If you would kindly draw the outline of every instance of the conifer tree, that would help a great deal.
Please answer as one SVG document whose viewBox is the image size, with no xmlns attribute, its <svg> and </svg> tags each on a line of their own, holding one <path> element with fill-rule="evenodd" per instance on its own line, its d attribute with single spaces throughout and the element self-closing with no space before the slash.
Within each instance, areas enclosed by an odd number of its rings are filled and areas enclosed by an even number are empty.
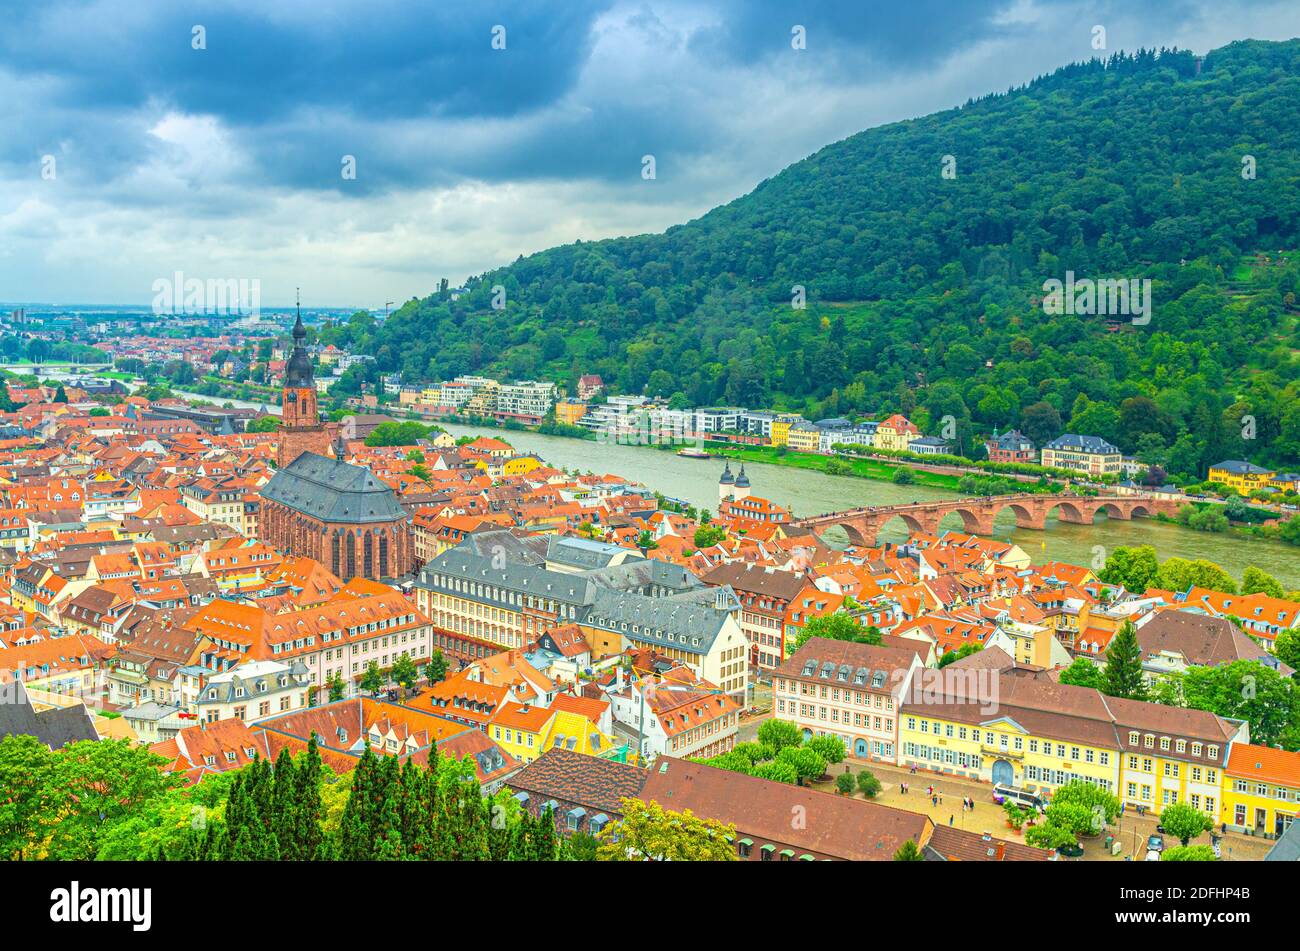
<svg viewBox="0 0 1300 951">
<path fill-rule="evenodd" d="M 1146 701 L 1148 694 L 1141 663 L 1141 651 L 1132 622 L 1126 620 L 1112 638 L 1108 649 L 1104 678 L 1104 692 L 1111 696 Z"/>
</svg>

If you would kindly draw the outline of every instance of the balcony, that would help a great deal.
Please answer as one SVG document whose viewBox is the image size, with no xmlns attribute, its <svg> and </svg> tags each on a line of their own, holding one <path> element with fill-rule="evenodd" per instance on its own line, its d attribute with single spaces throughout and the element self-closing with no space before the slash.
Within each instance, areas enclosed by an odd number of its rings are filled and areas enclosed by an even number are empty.
<svg viewBox="0 0 1300 951">
<path fill-rule="evenodd" d="M 1008 759 L 1023 760 L 1024 756 L 1024 752 L 1007 749 L 1003 749 L 985 744 L 980 744 L 980 751 L 982 755 L 991 757 Z"/>
</svg>

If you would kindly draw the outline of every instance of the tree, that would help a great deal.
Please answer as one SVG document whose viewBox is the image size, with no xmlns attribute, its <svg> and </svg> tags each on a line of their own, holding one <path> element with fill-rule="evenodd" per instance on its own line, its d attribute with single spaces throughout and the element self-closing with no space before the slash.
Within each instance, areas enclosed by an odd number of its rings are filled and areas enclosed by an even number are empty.
<svg viewBox="0 0 1300 951">
<path fill-rule="evenodd" d="M 710 547 L 717 544 L 726 538 L 726 531 L 725 526 L 703 525 L 695 530 L 693 537 L 694 544 L 697 549 Z"/>
<path fill-rule="evenodd" d="M 1300 630 L 1292 628 L 1279 632 L 1274 643 L 1274 655 L 1285 664 L 1296 670 L 1300 670 Z"/>
<path fill-rule="evenodd" d="M 649 530 L 642 530 L 638 535 L 636 543 L 637 547 L 644 551 L 657 549 L 659 546 L 653 535 Z"/>
<path fill-rule="evenodd" d="M 1153 582 L 1153 586 L 1166 590 L 1185 591 L 1194 586 L 1231 594 L 1237 593 L 1237 584 L 1222 568 L 1206 560 L 1190 560 L 1174 557 L 1166 560 L 1161 566 Z"/>
<path fill-rule="evenodd" d="M 1159 570 L 1156 550 L 1153 546 L 1146 545 L 1133 547 L 1120 546 L 1111 551 L 1106 560 L 1104 568 L 1098 573 L 1098 578 L 1108 584 L 1122 585 L 1128 591 L 1139 594 L 1145 592 L 1156 578 Z"/>
<path fill-rule="evenodd" d="M 1178 839 L 1185 848 L 1192 839 L 1214 829 L 1214 820 L 1205 813 L 1186 802 L 1179 802 L 1163 808 L 1160 814 L 1160 822 L 1166 832 Z"/>
<path fill-rule="evenodd" d="M 1141 664 L 1141 651 L 1132 622 L 1126 620 L 1112 638 L 1107 651 L 1107 660 L 1104 672 L 1104 684 L 1102 688 L 1108 695 L 1129 699 L 1144 700 L 1148 694 Z"/>
<path fill-rule="evenodd" d="M 894 470 L 892 478 L 893 483 L 897 485 L 910 485 L 915 483 L 916 479 L 913 470 L 909 468 L 900 466 Z"/>
<path fill-rule="evenodd" d="M 1088 831 L 1099 832 L 1101 827 L 1114 821 L 1119 814 L 1121 807 L 1120 799 L 1100 786 L 1083 780 L 1073 780 L 1059 787 L 1053 796 L 1047 810 L 1049 814 L 1053 806 L 1077 806 L 1087 811 L 1090 817 L 1086 826 L 1079 830 L 1081 834 Z"/>
<path fill-rule="evenodd" d="M 1209 861 L 1217 861 L 1218 857 L 1214 853 L 1213 847 L 1209 845 L 1183 845 L 1167 849 L 1161 853 L 1161 861 L 1166 862 Z"/>
<path fill-rule="evenodd" d="M 678 812 L 666 810 L 654 801 L 647 803 L 635 798 L 622 798 L 621 805 L 623 816 L 621 820 L 608 824 L 597 836 L 598 842 L 597 855 L 601 861 L 734 861 L 737 857 L 731 842 L 735 835 L 735 826 L 696 816 L 689 810 Z"/>
<path fill-rule="evenodd" d="M 803 627 L 797 631 L 793 644 L 792 651 L 797 651 L 811 638 L 816 637 L 878 645 L 882 642 L 882 635 L 878 628 L 861 624 L 857 619 L 842 611 L 837 611 L 833 613 L 809 618 Z"/>
<path fill-rule="evenodd" d="M 850 795 L 853 791 L 855 787 L 854 777 L 848 771 L 840 774 L 836 777 L 835 783 L 837 791 L 842 795 Z"/>
<path fill-rule="evenodd" d="M 435 648 L 431 657 L 425 668 L 425 676 L 430 685 L 440 683 L 446 676 L 448 667 L 445 655 L 439 648 Z"/>
<path fill-rule="evenodd" d="M 814 751 L 829 764 L 836 764 L 841 762 L 846 754 L 846 748 L 844 742 L 840 737 L 832 735 L 824 735 L 811 738 L 805 741 L 805 747 Z"/>
<path fill-rule="evenodd" d="M 827 767 L 827 761 L 814 750 L 806 746 L 798 747 L 788 746 L 779 750 L 776 757 L 776 763 L 785 763 L 794 769 L 801 785 L 806 782 L 820 779 L 825 774 Z"/>
<path fill-rule="evenodd" d="M 395 661 L 389 672 L 389 678 L 400 686 L 402 691 L 402 698 L 405 699 L 408 691 L 414 688 L 419 676 L 418 668 L 408 653 L 404 651 Z"/>
<path fill-rule="evenodd" d="M 1293 751 L 1300 737 L 1295 734 L 1294 725 L 1300 721 L 1300 693 L 1293 678 L 1282 678 L 1279 672 L 1256 661 L 1240 660 L 1215 667 L 1190 666 L 1183 673 L 1181 684 L 1186 706 L 1193 709 L 1207 710 L 1225 718 L 1244 719 L 1249 723 L 1252 742 L 1262 745 L 1281 745 Z"/>
<path fill-rule="evenodd" d="M 1064 684 L 1087 687 L 1102 690 L 1106 684 L 1104 671 L 1088 658 L 1078 657 L 1060 673 L 1060 682 Z"/>
<path fill-rule="evenodd" d="M 1241 593 L 1245 595 L 1261 593 L 1273 598 L 1282 599 L 1286 596 L 1282 585 L 1272 576 L 1253 566 L 1249 566 L 1245 570 L 1242 578 Z"/>
<path fill-rule="evenodd" d="M 384 685 L 384 678 L 377 661 L 371 660 L 367 666 L 359 685 L 362 690 L 372 695 L 377 694 Z"/>
<path fill-rule="evenodd" d="M 32 736 L 17 734 L 0 739 L 0 786 L 5 792 L 0 799 L 0 857 L 11 860 L 37 857 L 36 852 L 44 843 L 47 835 L 46 823 L 53 822 L 59 811 L 56 805 L 63 798 L 53 780 L 55 754 L 44 744 Z"/>
<path fill-rule="evenodd" d="M 871 799 L 875 798 L 880 792 L 882 788 L 882 782 L 869 770 L 864 770 L 860 771 L 857 777 L 857 782 L 858 788 L 866 798 Z"/>
<path fill-rule="evenodd" d="M 907 862 L 924 861 L 924 857 L 919 847 L 915 841 L 909 838 L 903 842 L 901 846 L 895 851 L 892 860 L 898 862 Z"/>
<path fill-rule="evenodd" d="M 273 433 L 278 431 L 280 427 L 280 418 L 269 414 L 257 418 L 248 423 L 246 427 L 246 432 L 251 433 Z"/>
<path fill-rule="evenodd" d="M 327 681 L 326 685 L 328 689 L 329 702 L 333 703 L 344 699 L 346 690 L 346 684 L 339 673 L 336 670 Z"/>
<path fill-rule="evenodd" d="M 776 719 L 768 719 L 761 724 L 758 730 L 757 736 L 759 743 L 772 748 L 774 755 L 784 748 L 800 746 L 803 742 L 803 734 L 797 725 L 792 722 Z"/>
</svg>

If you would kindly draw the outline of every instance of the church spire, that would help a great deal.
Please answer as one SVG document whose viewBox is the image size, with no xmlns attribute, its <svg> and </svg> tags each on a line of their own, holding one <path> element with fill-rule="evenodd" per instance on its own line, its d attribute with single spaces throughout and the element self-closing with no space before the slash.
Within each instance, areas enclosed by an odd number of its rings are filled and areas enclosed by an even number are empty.
<svg viewBox="0 0 1300 951">
<path fill-rule="evenodd" d="M 300 346 L 306 335 L 306 331 L 301 319 L 300 296 L 300 288 L 296 288 L 296 319 L 292 334 L 295 342 L 295 346 Z"/>
</svg>

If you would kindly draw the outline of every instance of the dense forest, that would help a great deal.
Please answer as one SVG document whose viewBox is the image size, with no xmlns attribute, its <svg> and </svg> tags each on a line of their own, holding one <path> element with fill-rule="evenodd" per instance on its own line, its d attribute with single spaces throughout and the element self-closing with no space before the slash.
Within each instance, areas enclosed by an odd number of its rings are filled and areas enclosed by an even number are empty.
<svg viewBox="0 0 1300 951">
<path fill-rule="evenodd" d="M 328 328 L 325 335 L 378 357 L 369 374 L 399 370 L 410 380 L 438 380 L 466 372 L 573 383 L 579 373 L 600 373 L 613 390 L 666 397 L 681 405 L 733 404 L 794 410 L 811 417 L 906 412 L 932 433 L 943 415 L 955 416 L 965 451 L 993 427 L 1019 427 L 1040 444 L 1065 429 L 1099 435 L 1177 475 L 1203 478 L 1208 464 L 1231 457 L 1300 469 L 1300 376 L 1296 248 L 1300 215 L 1300 42 L 1244 41 L 1199 57 L 1184 51 L 1142 51 L 1068 66 L 1019 88 L 919 119 L 874 128 L 824 148 L 727 205 L 664 233 L 553 247 L 472 279 L 455 301 L 445 282 L 428 298 L 409 301 L 381 326 L 362 318 Z M 1044 281 L 1078 277 L 1151 279 L 1154 295 L 1150 323 L 1044 311 Z"/>
</svg>

